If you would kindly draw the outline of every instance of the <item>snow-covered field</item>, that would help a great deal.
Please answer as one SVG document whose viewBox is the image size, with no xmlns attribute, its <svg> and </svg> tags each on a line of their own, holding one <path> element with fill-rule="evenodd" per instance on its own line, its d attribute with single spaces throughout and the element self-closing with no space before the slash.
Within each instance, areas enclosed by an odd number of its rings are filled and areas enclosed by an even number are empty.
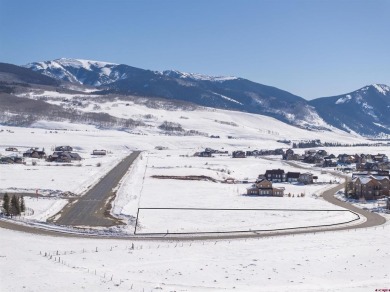
<svg viewBox="0 0 390 292">
<path fill-rule="evenodd" d="M 283 163 L 277 157 L 234 159 L 220 154 L 212 158 L 193 157 L 194 153 L 208 147 L 226 151 L 285 148 L 289 147 L 276 140 L 320 139 L 327 142 L 357 143 L 366 140 L 337 130 L 330 132 L 307 131 L 284 124 L 272 118 L 243 113 L 205 109 L 198 111 L 173 111 L 149 108 L 129 102 L 115 101 L 99 105 L 101 110 L 90 103 L 84 110 L 104 111 L 119 117 L 141 119 L 150 126 L 127 131 L 102 130 L 86 125 L 41 121 L 32 128 L 17 128 L 0 126 L 0 155 L 8 155 L 5 147 L 17 147 L 21 151 L 33 147 L 45 148 L 48 153 L 56 145 L 72 145 L 84 159 L 66 166 L 40 161 L 35 165 L 28 159 L 26 165 L 0 165 L 0 192 L 33 192 L 37 189 L 48 198 L 25 198 L 27 207 L 35 211 L 20 219 L 42 222 L 57 212 L 67 201 L 59 197 L 60 193 L 70 191 L 79 196 L 133 150 L 144 151 L 121 182 L 112 209 L 113 214 L 127 220 L 128 224 L 122 231 L 133 233 L 136 216 L 140 207 L 138 232 L 197 232 L 287 228 L 303 226 L 340 223 L 353 219 L 353 213 L 327 210 L 342 210 L 321 199 L 318 194 L 335 185 L 328 183 L 339 178 L 307 165 L 307 170 L 297 169 Z M 152 242 L 45 237 L 1 229 L 0 270 L 4 276 L 0 282 L 0 291 L 126 291 L 130 290 L 201 291 L 216 289 L 242 291 L 353 291 L 372 291 L 390 286 L 388 267 L 390 231 L 387 226 L 353 231 L 333 232 L 244 240 L 220 241 Z M 295 196 L 279 198 L 242 196 L 251 183 L 223 184 L 226 178 L 252 182 L 266 170 L 280 168 L 288 171 L 311 172 L 319 177 L 318 183 L 306 186 L 297 184 L 279 183 L 273 185 Z M 164 120 L 179 123 L 187 130 L 195 130 L 213 135 L 220 135 L 221 139 L 212 139 L 202 136 L 166 136 L 157 128 Z M 324 210 L 319 212 L 285 212 L 279 211 L 243 213 L 239 211 L 151 211 L 141 208 L 276 209 L 295 209 Z M 364 147 L 326 148 L 329 153 L 390 153 L 389 147 Z M 153 178 L 157 175 L 182 176 L 187 175 L 205 175 L 218 181 L 194 181 Z M 92 157 L 91 152 L 95 149 L 106 149 L 111 153 L 104 157 Z M 53 96 L 53 103 L 60 102 L 63 96 Z M 156 146 L 166 147 L 166 150 L 155 150 Z"/>
<path fill-rule="evenodd" d="M 390 225 L 368 229 L 289 236 L 242 240 L 198 241 L 175 242 L 169 241 L 131 241 L 61 238 L 32 235 L 1 229 L 2 247 L 0 251 L 1 291 L 211 291 L 215 290 L 234 291 L 373 291 L 390 287 L 390 275 L 388 267 L 390 254 L 388 243 L 390 239 Z"/>
<path fill-rule="evenodd" d="M 292 211 L 288 209 L 284 211 L 278 210 L 218 210 L 164 209 L 140 209 L 138 219 L 140 227 L 137 227 L 137 234 L 157 234 L 176 233 L 180 234 L 187 233 L 198 233 L 207 232 L 214 233 L 223 232 L 264 231 L 283 229 L 300 228 L 305 228 L 315 226 L 326 226 L 334 224 L 347 223 L 361 219 L 356 215 L 349 211 Z"/>
</svg>

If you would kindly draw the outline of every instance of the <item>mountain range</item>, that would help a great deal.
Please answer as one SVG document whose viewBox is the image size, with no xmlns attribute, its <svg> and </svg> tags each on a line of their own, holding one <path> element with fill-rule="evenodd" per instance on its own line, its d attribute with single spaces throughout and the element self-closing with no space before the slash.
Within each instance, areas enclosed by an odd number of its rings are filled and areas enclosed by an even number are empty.
<svg viewBox="0 0 390 292">
<path fill-rule="evenodd" d="M 364 87 L 351 93 L 329 97 L 324 97 L 309 101 L 301 97 L 277 88 L 260 84 L 243 78 L 227 76 L 210 76 L 170 70 L 160 72 L 132 67 L 127 65 L 77 59 L 63 58 L 44 62 L 33 62 L 22 67 L 6 64 L 0 64 L 0 75 L 6 73 L 19 81 L 37 83 L 33 79 L 44 81 L 52 86 L 69 87 L 69 85 L 86 86 L 93 89 L 95 94 L 104 95 L 114 94 L 140 96 L 151 98 L 161 98 L 189 102 L 197 105 L 232 110 L 242 111 L 270 116 L 287 123 L 311 130 L 330 130 L 334 127 L 349 132 L 354 132 L 366 136 L 376 136 L 384 134 L 390 134 L 390 118 L 388 114 L 390 107 L 390 88 L 385 85 L 376 84 Z M 21 74 L 15 74 L 15 70 Z M 37 74 L 32 78 L 33 73 Z"/>
</svg>

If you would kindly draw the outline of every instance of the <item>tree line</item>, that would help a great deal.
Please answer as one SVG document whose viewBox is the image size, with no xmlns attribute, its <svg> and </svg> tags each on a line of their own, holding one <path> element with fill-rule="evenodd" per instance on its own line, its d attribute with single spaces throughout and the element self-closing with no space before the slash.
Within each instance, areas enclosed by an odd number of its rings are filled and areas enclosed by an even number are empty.
<svg viewBox="0 0 390 292">
<path fill-rule="evenodd" d="M 11 198 L 7 193 L 5 193 L 3 199 L 3 204 L 2 206 L 4 210 L 6 216 L 11 216 L 20 215 L 23 211 L 24 213 L 26 208 L 23 196 L 19 197 L 14 194 Z"/>
</svg>

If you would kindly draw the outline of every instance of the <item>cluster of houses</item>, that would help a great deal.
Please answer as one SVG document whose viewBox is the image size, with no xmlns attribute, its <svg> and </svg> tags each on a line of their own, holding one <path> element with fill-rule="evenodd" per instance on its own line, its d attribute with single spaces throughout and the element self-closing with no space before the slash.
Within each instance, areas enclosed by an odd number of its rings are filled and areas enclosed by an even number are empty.
<svg viewBox="0 0 390 292">
<path fill-rule="evenodd" d="M 53 154 L 47 156 L 44 149 L 40 150 L 37 148 L 31 148 L 27 150 L 20 156 L 17 154 L 13 154 L 8 156 L 4 156 L 0 157 L 0 164 L 21 164 L 25 163 L 24 159 L 27 158 L 45 159 L 46 161 L 51 162 L 68 163 L 74 161 L 79 161 L 83 159 L 78 153 L 74 152 L 72 146 L 57 146 L 54 150 Z M 101 156 L 107 155 L 107 151 L 103 149 L 98 150 L 96 149 L 92 151 L 92 155 Z M 17 148 L 13 147 L 9 147 L 5 149 L 7 151 L 18 152 Z"/>
<path fill-rule="evenodd" d="M 315 150 L 311 149 L 309 150 L 305 150 L 305 151 L 304 155 L 296 154 L 293 149 L 287 149 L 282 155 L 282 159 L 285 160 L 301 161 L 307 163 L 322 167 L 336 167 L 337 163 L 335 159 L 336 157 L 332 154 L 329 155 L 326 150 Z"/>
<path fill-rule="evenodd" d="M 205 150 L 203 151 L 198 152 L 194 153 L 194 156 L 199 157 L 213 157 L 213 154 L 222 154 L 227 155 L 228 153 L 228 151 L 222 150 L 217 150 L 210 148 L 205 148 Z"/>
<path fill-rule="evenodd" d="M 39 150 L 36 148 L 32 148 L 23 153 L 23 157 L 26 158 L 31 158 L 44 159 L 49 162 L 58 162 L 67 163 L 73 161 L 79 161 L 82 159 L 78 153 L 73 152 L 73 148 L 70 146 L 57 146 L 56 148 L 55 146 L 55 150 L 52 155 L 47 156 L 44 150 L 45 149 Z"/>
<path fill-rule="evenodd" d="M 274 182 L 283 182 L 296 183 L 294 182 L 305 184 L 312 184 L 319 178 L 311 173 L 290 172 L 284 173 L 286 172 L 282 169 L 274 169 L 270 170 L 266 170 L 265 174 L 262 176 L 265 178 L 269 181 Z"/>
<path fill-rule="evenodd" d="M 275 155 L 283 155 L 284 153 L 283 149 L 281 147 L 280 149 L 268 150 L 259 150 L 241 151 L 242 150 L 234 151 L 232 153 L 232 157 L 235 158 L 244 158 L 250 156 L 256 156 Z"/>
<path fill-rule="evenodd" d="M 356 170 L 381 170 L 390 169 L 390 163 L 388 157 L 384 154 L 378 154 L 374 155 L 368 154 L 356 154 L 352 155 L 346 154 L 341 154 L 336 157 L 334 154 L 329 154 L 324 150 L 314 150 L 312 149 L 308 150 L 302 155 L 294 153 L 294 150 L 288 148 L 282 155 L 282 160 L 290 160 L 301 161 L 306 163 L 313 164 L 320 167 L 330 167 L 347 166 L 352 164 L 356 164 Z"/>
<path fill-rule="evenodd" d="M 356 154 L 352 155 L 346 154 L 341 154 L 336 157 L 334 154 L 329 154 L 324 150 L 306 150 L 303 155 L 296 154 L 292 149 L 288 149 L 284 153 L 282 157 L 285 160 L 297 160 L 308 163 L 314 164 L 321 167 L 344 167 L 344 169 L 352 170 L 356 169 L 357 172 L 352 174 L 352 178 L 346 185 L 346 195 L 352 198 L 359 199 L 372 200 L 384 198 L 390 196 L 390 177 L 389 172 L 390 168 L 390 164 L 388 156 L 384 154 Z"/>
<path fill-rule="evenodd" d="M 82 159 L 78 153 L 73 152 L 73 148 L 70 146 L 59 146 L 55 147 L 55 150 L 52 155 L 47 156 L 47 161 L 52 162 L 57 162 L 68 163 L 72 161 L 79 161 Z"/>
<path fill-rule="evenodd" d="M 287 172 L 286 174 L 283 169 L 273 169 L 271 170 L 266 170 L 265 174 L 259 176 L 255 183 L 249 188 L 247 188 L 247 195 L 271 196 L 275 196 L 280 197 L 284 196 L 284 188 L 276 188 L 272 186 L 272 183 L 277 182 L 285 182 L 294 183 L 296 182 L 306 184 L 311 184 L 319 178 L 311 173 Z"/>
<path fill-rule="evenodd" d="M 232 158 L 245 158 L 249 156 L 253 156 L 274 155 L 281 155 L 284 153 L 282 148 L 278 149 L 272 150 L 253 150 L 249 151 L 237 150 L 232 152 Z M 228 154 L 228 151 L 224 151 L 214 150 L 210 148 L 206 148 L 204 151 L 198 152 L 195 153 L 194 156 L 203 157 L 212 157 L 212 154 L 216 153 L 217 154 Z"/>
<path fill-rule="evenodd" d="M 44 149 L 40 150 L 37 148 L 31 148 L 22 153 L 22 157 L 17 155 L 12 155 L 8 156 L 0 157 L 0 164 L 13 164 L 17 163 L 19 164 L 23 164 L 25 158 L 29 158 L 44 159 L 49 162 L 55 161 L 56 162 L 66 162 L 77 161 L 82 159 L 78 153 L 73 152 L 73 148 L 70 146 L 59 146 L 54 148 L 55 150 L 52 155 L 47 156 Z M 94 150 L 97 151 L 94 155 L 104 155 L 106 154 L 105 150 Z M 17 149 L 13 147 L 8 147 L 5 151 L 11 151 L 15 152 Z"/>
<path fill-rule="evenodd" d="M 12 155 L 13 156 L 8 156 L 0 157 L 0 164 L 23 164 L 24 162 L 23 158 L 18 156 Z"/>
<path fill-rule="evenodd" d="M 244 158 L 246 157 L 246 153 L 244 151 L 238 150 L 237 151 L 233 151 L 232 153 L 232 157 L 235 158 Z"/>
<path fill-rule="evenodd" d="M 283 149 L 281 148 L 277 148 L 279 149 L 269 150 L 258 150 L 246 151 L 246 156 L 257 156 L 274 155 L 283 155 L 284 153 Z"/>
</svg>

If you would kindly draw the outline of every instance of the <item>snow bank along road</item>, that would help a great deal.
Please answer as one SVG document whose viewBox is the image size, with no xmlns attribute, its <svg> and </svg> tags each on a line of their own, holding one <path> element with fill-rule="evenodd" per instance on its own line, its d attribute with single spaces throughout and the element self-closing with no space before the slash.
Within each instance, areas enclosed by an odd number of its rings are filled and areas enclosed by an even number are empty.
<svg viewBox="0 0 390 292">
<path fill-rule="evenodd" d="M 109 216 L 109 201 L 113 198 L 114 194 L 113 189 L 117 186 L 119 182 L 126 173 L 131 165 L 141 152 L 135 151 L 124 159 L 101 179 L 95 186 L 91 188 L 88 192 L 75 202 L 68 205 L 62 210 L 60 218 L 53 221 L 58 225 L 75 226 L 101 226 L 106 227 L 119 224 L 118 220 Z"/>
</svg>

